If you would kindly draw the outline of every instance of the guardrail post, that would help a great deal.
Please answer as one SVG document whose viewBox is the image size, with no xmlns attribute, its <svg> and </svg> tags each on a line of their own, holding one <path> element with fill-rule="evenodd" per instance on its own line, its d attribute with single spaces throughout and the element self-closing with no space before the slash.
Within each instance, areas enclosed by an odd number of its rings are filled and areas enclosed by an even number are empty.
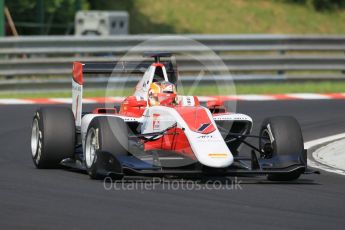
<svg viewBox="0 0 345 230">
<path fill-rule="evenodd" d="M 345 69 L 340 72 L 345 75 Z M 344 53 L 345 55 L 345 50 Z"/>
<path fill-rule="evenodd" d="M 285 74 L 285 71 L 281 70 L 278 70 L 277 73 L 278 75 L 282 75 Z M 281 55 L 285 55 L 286 53 L 286 51 L 284 50 L 279 50 L 279 54 Z"/>
</svg>

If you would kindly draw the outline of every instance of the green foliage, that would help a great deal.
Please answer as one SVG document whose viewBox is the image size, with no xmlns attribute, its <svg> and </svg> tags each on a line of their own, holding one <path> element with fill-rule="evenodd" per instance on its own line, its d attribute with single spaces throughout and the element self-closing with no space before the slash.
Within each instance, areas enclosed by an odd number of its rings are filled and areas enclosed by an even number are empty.
<svg viewBox="0 0 345 230">
<path fill-rule="evenodd" d="M 287 0 L 285 1 L 299 4 L 306 4 L 307 2 L 307 0 Z"/>
<path fill-rule="evenodd" d="M 168 33 L 209 33 L 213 34 L 226 33 L 246 33 L 295 34 L 336 34 L 345 33 L 344 23 L 345 19 L 345 0 L 225 0 L 158 0 L 79 0 L 82 10 L 124 10 L 129 12 L 130 18 L 130 34 L 147 33 L 163 34 Z M 74 18 L 77 0 L 5 0 L 5 4 L 9 7 L 18 31 L 20 35 L 50 34 L 73 34 Z M 44 14 L 39 14 L 39 2 L 44 2 Z"/>
<path fill-rule="evenodd" d="M 335 10 L 343 8 L 345 8 L 345 1 L 343 0 L 313 0 L 313 5 L 315 9 L 320 11 L 327 10 Z"/>
<path fill-rule="evenodd" d="M 16 25 L 18 31 L 20 35 L 27 34 L 33 35 L 36 34 L 55 34 L 60 34 L 71 33 L 73 28 L 74 17 L 76 9 L 77 4 L 77 0 L 10 0 L 6 0 L 5 4 L 9 9 Z M 88 8 L 88 4 L 87 0 L 80 0 L 81 6 L 84 10 Z M 40 1 L 42 4 L 42 12 L 40 12 Z"/>
<path fill-rule="evenodd" d="M 285 1 L 293 3 L 303 4 L 305 5 L 309 5 L 313 6 L 314 9 L 318 11 L 332 11 L 345 8 L 345 0 L 285 0 Z"/>
<path fill-rule="evenodd" d="M 88 0 L 90 9 L 95 10 L 123 10 L 128 12 L 130 16 L 130 32 L 135 34 L 140 33 L 168 33 L 185 32 L 189 31 L 176 31 L 170 20 L 169 20 L 168 24 L 166 23 L 157 21 L 155 15 L 155 11 L 151 11 L 152 15 L 146 15 L 142 10 L 142 6 L 159 6 L 162 10 L 161 14 L 166 14 L 171 20 L 174 17 L 180 17 L 182 12 L 175 11 L 174 6 L 170 7 L 167 3 L 155 0 L 151 1 L 125 0 L 115 0 L 111 1 L 107 0 Z M 171 9 L 169 12 L 169 8 Z M 158 17 L 161 15 L 157 15 Z"/>
</svg>

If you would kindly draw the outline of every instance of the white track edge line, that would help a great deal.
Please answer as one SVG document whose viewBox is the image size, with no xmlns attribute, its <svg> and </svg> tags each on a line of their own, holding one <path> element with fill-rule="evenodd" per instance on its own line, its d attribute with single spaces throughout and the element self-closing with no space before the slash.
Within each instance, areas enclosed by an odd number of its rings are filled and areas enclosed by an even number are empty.
<svg viewBox="0 0 345 230">
<path fill-rule="evenodd" d="M 311 153 L 311 159 L 308 155 L 308 165 L 314 168 L 317 168 L 322 170 L 325 171 L 342 175 L 345 175 L 345 171 L 343 170 L 332 167 L 319 162 L 312 156 L 315 151 Z M 325 143 L 335 141 L 340 139 L 345 138 L 345 133 L 341 133 L 343 134 L 339 134 L 326 137 L 306 142 L 304 145 L 307 150 L 319 145 L 321 145 Z"/>
</svg>

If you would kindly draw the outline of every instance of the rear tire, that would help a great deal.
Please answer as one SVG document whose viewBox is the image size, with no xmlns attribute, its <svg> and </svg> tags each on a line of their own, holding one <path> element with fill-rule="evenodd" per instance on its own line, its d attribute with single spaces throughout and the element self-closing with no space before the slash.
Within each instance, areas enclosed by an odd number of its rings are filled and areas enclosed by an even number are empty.
<svg viewBox="0 0 345 230">
<path fill-rule="evenodd" d="M 259 144 L 259 148 L 267 154 L 261 157 L 268 159 L 277 156 L 297 154 L 300 154 L 299 158 L 300 158 L 302 164 L 306 164 L 306 156 L 304 156 L 304 143 L 302 134 L 300 126 L 296 119 L 292 117 L 286 116 L 279 116 L 265 119 L 262 125 L 260 132 L 260 136 L 268 138 L 269 139 L 260 139 Z M 302 172 L 299 171 L 290 173 L 282 174 L 269 174 L 267 177 L 268 180 L 275 181 L 289 181 L 298 179 Z"/>
<path fill-rule="evenodd" d="M 96 151 L 105 152 L 110 154 L 115 158 L 116 162 L 113 161 L 112 164 L 113 170 L 120 174 L 111 176 L 116 179 L 120 179 L 124 176 L 120 175 L 122 172 L 122 166 L 117 160 L 116 156 L 123 154 L 127 154 L 128 148 L 128 130 L 127 126 L 124 121 L 120 118 L 116 117 L 104 116 L 106 117 L 95 117 L 91 122 L 88 129 L 85 141 L 84 160 L 86 168 L 90 178 L 95 179 L 101 179 L 108 175 L 99 174 L 99 170 L 105 172 L 99 168 L 99 160 L 97 157 Z"/>
<path fill-rule="evenodd" d="M 69 108 L 61 107 L 45 107 L 38 109 L 33 119 L 31 141 L 31 150 L 34 163 L 37 168 L 58 168 L 60 163 L 63 159 L 73 157 L 75 146 L 75 123 L 73 113 Z"/>
</svg>

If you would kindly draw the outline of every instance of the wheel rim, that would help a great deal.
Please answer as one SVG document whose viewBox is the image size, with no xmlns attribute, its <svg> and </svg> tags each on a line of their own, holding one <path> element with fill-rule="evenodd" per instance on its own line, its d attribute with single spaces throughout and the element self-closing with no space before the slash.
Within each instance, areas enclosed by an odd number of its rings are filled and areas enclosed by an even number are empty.
<svg viewBox="0 0 345 230">
<path fill-rule="evenodd" d="M 38 152 L 38 148 L 40 141 L 40 134 L 38 120 L 36 119 L 34 119 L 32 129 L 31 141 L 31 145 L 32 157 L 34 157 L 36 156 Z"/>
<path fill-rule="evenodd" d="M 85 150 L 85 161 L 87 168 L 90 168 L 92 165 L 95 159 L 96 154 L 96 150 L 98 149 L 97 143 L 97 139 L 96 130 L 93 128 L 91 128 L 88 133 L 87 136 Z"/>
</svg>

